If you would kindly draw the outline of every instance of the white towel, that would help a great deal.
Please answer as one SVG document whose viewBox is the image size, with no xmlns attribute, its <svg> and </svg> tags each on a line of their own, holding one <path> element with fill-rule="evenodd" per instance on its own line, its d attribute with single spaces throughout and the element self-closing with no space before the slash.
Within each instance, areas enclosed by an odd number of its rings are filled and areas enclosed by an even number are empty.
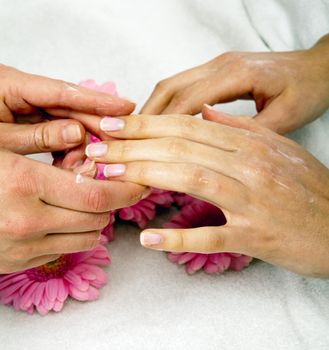
<svg viewBox="0 0 329 350">
<path fill-rule="evenodd" d="M 117 239 L 110 248 L 113 263 L 109 270 L 109 283 L 102 291 L 101 299 L 94 303 L 69 302 L 60 314 L 53 314 L 46 317 L 27 316 L 0 305 L 0 349 L 7 350 L 127 350 L 131 349 L 156 350 L 184 349 L 225 350 L 239 349 L 294 350 L 308 349 L 315 350 L 329 349 L 329 285 L 327 281 L 301 277 L 264 263 L 256 263 L 241 273 L 230 272 L 222 276 L 209 276 L 203 273 L 190 277 L 180 268 L 170 263 L 162 253 L 149 251 L 139 246 L 137 230 L 127 225 L 117 230 Z M 240 0 L 89 0 L 0 0 L 0 37 L 1 61 L 24 70 L 74 81 L 86 78 L 93 78 L 100 82 L 112 79 L 117 83 L 120 92 L 142 104 L 157 81 L 172 74 L 204 62 L 227 50 L 268 50 Z M 251 103 L 239 102 L 222 106 L 230 112 L 253 113 L 254 109 Z M 323 136 L 321 156 L 328 153 L 328 140 L 318 127 L 309 138 L 310 146 Z M 265 8 L 267 1 L 257 1 Z"/>
<path fill-rule="evenodd" d="M 318 39 L 329 32 L 329 0 L 268 0 L 261 2 L 258 0 L 243 0 L 244 5 L 249 16 L 252 24 L 268 47 L 274 51 L 278 51 L 304 49 L 313 46 Z"/>
</svg>

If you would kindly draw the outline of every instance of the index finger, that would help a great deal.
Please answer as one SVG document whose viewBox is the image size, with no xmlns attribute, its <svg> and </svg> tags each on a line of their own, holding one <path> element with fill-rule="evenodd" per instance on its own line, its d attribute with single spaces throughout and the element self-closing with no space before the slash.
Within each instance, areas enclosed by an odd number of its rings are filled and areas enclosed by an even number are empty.
<svg viewBox="0 0 329 350">
<path fill-rule="evenodd" d="M 117 138 L 124 139 L 140 139 L 170 137 L 178 137 L 191 140 L 208 145 L 220 148 L 227 151 L 236 151 L 242 143 L 246 141 L 246 130 L 235 128 L 187 115 L 177 115 L 161 115 L 157 116 L 147 115 L 129 116 L 117 118 L 103 118 L 100 123 L 100 129 L 107 133 L 107 135 Z"/>
<path fill-rule="evenodd" d="M 129 114 L 135 109 L 135 104 L 132 102 L 107 93 L 96 91 L 67 82 L 60 80 L 19 72 L 23 75 L 19 79 L 20 85 L 18 86 L 22 98 L 31 105 L 43 108 L 56 108 L 73 110 L 90 114 L 101 115 L 122 115 Z"/>
</svg>

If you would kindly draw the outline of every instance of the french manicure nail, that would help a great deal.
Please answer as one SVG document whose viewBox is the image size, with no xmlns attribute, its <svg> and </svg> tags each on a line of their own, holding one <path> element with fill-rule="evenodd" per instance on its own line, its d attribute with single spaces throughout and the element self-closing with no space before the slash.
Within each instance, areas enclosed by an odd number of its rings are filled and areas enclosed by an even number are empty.
<svg viewBox="0 0 329 350">
<path fill-rule="evenodd" d="M 104 117 L 100 122 L 100 129 L 103 131 L 116 131 L 120 130 L 124 128 L 125 124 L 124 120 L 116 118 L 110 117 Z"/>
<path fill-rule="evenodd" d="M 160 244 L 163 240 L 161 235 L 157 233 L 143 232 L 142 232 L 140 236 L 140 241 L 143 246 L 150 246 Z"/>
<path fill-rule="evenodd" d="M 81 129 L 80 129 L 79 125 L 73 124 L 69 124 L 62 129 L 62 137 L 64 142 L 68 144 L 72 143 L 76 143 L 81 141 L 82 137 Z"/>
<path fill-rule="evenodd" d="M 111 164 L 106 166 L 105 165 L 104 171 L 104 175 L 107 177 L 113 177 L 120 176 L 125 173 L 126 167 L 124 164 Z"/>
<path fill-rule="evenodd" d="M 106 155 L 108 148 L 108 147 L 106 144 L 102 143 L 92 143 L 94 144 L 89 144 L 86 148 L 86 155 L 89 157 L 100 157 Z"/>
</svg>

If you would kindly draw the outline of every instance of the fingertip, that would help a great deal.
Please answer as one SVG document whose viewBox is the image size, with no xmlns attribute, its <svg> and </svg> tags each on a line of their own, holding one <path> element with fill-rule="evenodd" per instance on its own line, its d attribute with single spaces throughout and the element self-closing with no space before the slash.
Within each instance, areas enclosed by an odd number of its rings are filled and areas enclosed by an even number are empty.
<svg viewBox="0 0 329 350">
<path fill-rule="evenodd" d="M 164 242 L 164 238 L 159 232 L 151 231 L 142 231 L 140 235 L 140 241 L 141 245 L 147 248 L 151 248 L 156 249 L 158 245 L 162 244 Z"/>
<path fill-rule="evenodd" d="M 111 113 L 107 113 L 110 115 L 115 116 L 119 116 L 130 115 L 135 110 L 136 104 L 136 103 L 126 99 L 118 98 L 118 100 L 115 105 L 112 105 L 112 108 Z"/>
</svg>

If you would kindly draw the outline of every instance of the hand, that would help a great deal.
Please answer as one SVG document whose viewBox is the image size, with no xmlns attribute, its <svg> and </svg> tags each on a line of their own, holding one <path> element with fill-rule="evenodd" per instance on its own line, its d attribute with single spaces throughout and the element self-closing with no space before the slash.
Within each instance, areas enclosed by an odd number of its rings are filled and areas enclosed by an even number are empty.
<svg viewBox="0 0 329 350">
<path fill-rule="evenodd" d="M 98 181 L 84 176 L 82 183 L 76 184 L 74 173 L 56 168 L 7 151 L 0 150 L 1 167 L 0 176 L 0 274 L 12 272 L 41 265 L 56 259 L 62 254 L 90 250 L 99 243 L 100 230 L 109 223 L 109 211 L 118 208 L 131 205 L 140 200 L 144 192 L 143 186 L 116 182 Z"/>
<path fill-rule="evenodd" d="M 126 181 L 173 191 L 184 192 L 213 204 L 223 210 L 227 223 L 220 227 L 206 227 L 187 230 L 181 229 L 148 229 L 141 234 L 141 241 L 144 246 L 155 249 L 177 252 L 199 252 L 203 253 L 226 252 L 234 252 L 249 255 L 305 275 L 329 276 L 329 170 L 296 143 L 261 126 L 252 118 L 233 118 L 206 108 L 203 113 L 206 118 L 218 120 L 219 124 L 183 115 L 161 116 L 156 117 L 144 115 L 102 120 L 101 125 L 113 137 L 136 140 L 120 140 L 89 145 L 86 151 L 90 158 L 100 162 L 113 163 L 105 166 L 105 174 L 113 180 Z"/>
<path fill-rule="evenodd" d="M 95 134 L 99 134 L 99 116 L 112 115 L 121 115 L 130 114 L 135 107 L 133 103 L 108 94 L 94 91 L 66 82 L 24 73 L 9 67 L 0 64 L 0 148 L 4 148 L 20 154 L 67 150 L 83 143 L 85 136 L 85 128 Z M 47 121 L 55 118 L 59 120 Z"/>
<path fill-rule="evenodd" d="M 141 111 L 144 114 L 196 114 L 201 111 L 203 104 L 213 104 L 231 101 L 248 96 L 255 100 L 258 113 L 255 118 L 263 125 L 279 133 L 283 134 L 298 128 L 315 119 L 325 112 L 329 105 L 329 34 L 321 39 L 312 49 L 292 52 L 264 53 L 230 52 L 219 56 L 207 63 L 195 68 L 186 71 L 158 83 L 151 96 Z"/>
</svg>

